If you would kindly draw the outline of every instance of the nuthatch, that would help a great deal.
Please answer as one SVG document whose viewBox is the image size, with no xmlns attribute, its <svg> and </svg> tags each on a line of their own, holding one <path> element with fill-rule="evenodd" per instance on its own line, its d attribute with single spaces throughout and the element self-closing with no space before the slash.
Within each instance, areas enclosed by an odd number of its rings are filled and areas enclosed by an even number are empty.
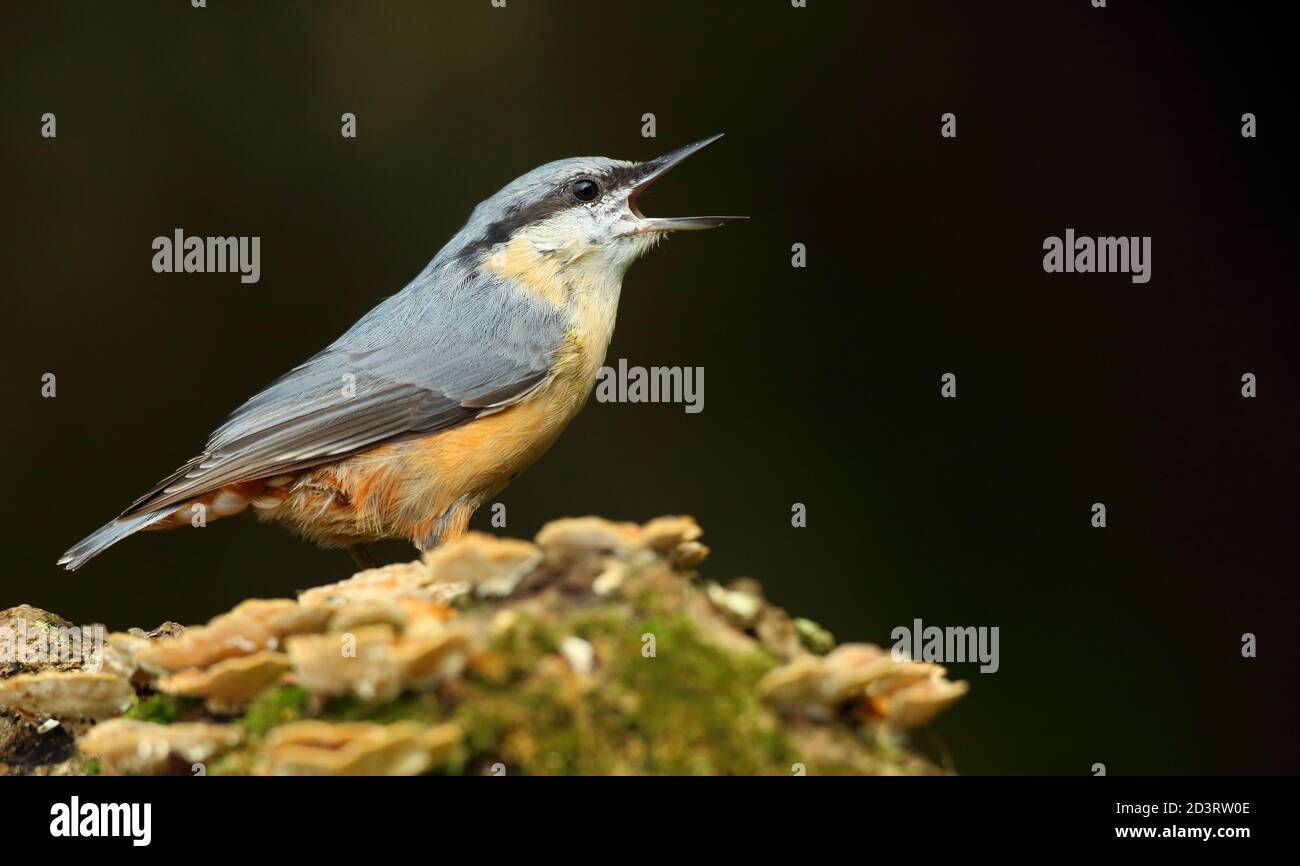
<svg viewBox="0 0 1300 866">
<path fill-rule="evenodd" d="M 462 533 L 475 509 L 542 454 L 587 401 L 611 340 L 624 273 L 666 232 L 712 228 L 744 217 L 649 218 L 638 210 L 637 196 L 673 166 L 721 136 L 714 136 L 641 164 L 596 157 L 552 161 L 516 179 L 474 209 L 468 222 L 405 289 L 376 306 L 335 342 L 248 400 L 211 435 L 204 450 L 111 521 L 67 551 L 58 562 L 73 571 L 115 542 L 143 529 L 168 529 L 252 510 L 327 547 L 347 547 L 362 566 L 370 564 L 361 544 L 379 539 L 407 538 L 424 551 Z"/>
</svg>

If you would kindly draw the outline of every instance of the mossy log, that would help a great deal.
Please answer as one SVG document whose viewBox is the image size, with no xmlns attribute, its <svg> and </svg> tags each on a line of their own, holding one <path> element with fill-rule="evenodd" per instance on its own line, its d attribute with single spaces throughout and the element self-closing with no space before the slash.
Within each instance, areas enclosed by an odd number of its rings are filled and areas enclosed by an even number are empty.
<svg viewBox="0 0 1300 866">
<path fill-rule="evenodd" d="M 115 632 L 75 628 L 57 616 L 25 606 L 0 613 L 0 774 L 690 774 L 694 775 L 931 774 L 947 771 L 909 747 L 906 732 L 955 702 L 967 690 L 936 665 L 899 658 L 870 644 L 835 645 L 829 633 L 770 604 L 754 581 L 702 582 L 696 571 L 708 553 L 691 518 L 663 518 L 640 525 L 577 517 L 547 524 L 534 543 L 472 533 L 419 560 L 362 572 L 347 581 L 302 592 L 296 600 L 251 600 L 201 626 Z"/>
</svg>

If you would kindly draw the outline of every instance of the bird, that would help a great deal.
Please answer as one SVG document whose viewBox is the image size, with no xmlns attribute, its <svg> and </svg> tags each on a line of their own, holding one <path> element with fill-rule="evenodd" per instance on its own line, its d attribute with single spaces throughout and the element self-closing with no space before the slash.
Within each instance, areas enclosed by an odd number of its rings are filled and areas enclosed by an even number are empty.
<svg viewBox="0 0 1300 866">
<path fill-rule="evenodd" d="M 110 546 L 139 531 L 170 529 L 252 512 L 324 547 L 347 549 L 361 568 L 375 564 L 364 544 L 384 539 L 406 539 L 425 552 L 464 533 L 472 513 L 545 452 L 584 405 L 596 381 L 612 337 L 623 279 L 628 267 L 670 232 L 707 229 L 748 219 L 740 216 L 645 217 L 637 197 L 672 168 L 721 137 L 717 134 L 643 163 L 588 156 L 551 161 L 518 177 L 475 207 L 466 223 L 407 286 L 370 310 L 338 339 L 243 403 L 211 434 L 202 452 L 146 492 L 117 517 L 69 549 L 56 563 L 73 571 Z"/>
</svg>

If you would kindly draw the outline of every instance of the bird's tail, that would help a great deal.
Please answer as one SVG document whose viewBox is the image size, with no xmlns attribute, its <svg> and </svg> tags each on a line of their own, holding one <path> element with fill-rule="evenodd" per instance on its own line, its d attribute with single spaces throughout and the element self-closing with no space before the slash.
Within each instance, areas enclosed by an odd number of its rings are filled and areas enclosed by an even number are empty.
<svg viewBox="0 0 1300 866">
<path fill-rule="evenodd" d="M 159 510 L 117 519 L 103 526 L 79 542 L 62 555 L 57 564 L 63 566 L 70 571 L 74 571 L 105 549 L 123 539 L 167 517 L 175 511 L 175 506 Z"/>
</svg>

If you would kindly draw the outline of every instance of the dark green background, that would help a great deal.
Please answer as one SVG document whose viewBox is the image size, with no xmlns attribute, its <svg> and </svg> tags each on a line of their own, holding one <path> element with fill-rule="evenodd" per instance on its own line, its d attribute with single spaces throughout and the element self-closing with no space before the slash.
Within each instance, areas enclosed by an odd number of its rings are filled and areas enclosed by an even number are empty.
<svg viewBox="0 0 1300 866">
<path fill-rule="evenodd" d="M 535 164 L 575 154 L 644 159 L 718 131 L 729 135 L 680 169 L 642 202 L 649 214 L 751 213 L 751 224 L 673 239 L 630 270 L 610 359 L 706 368 L 704 414 L 669 405 L 589 405 L 546 458 L 504 492 L 511 535 L 530 536 L 546 519 L 585 512 L 638 520 L 679 511 L 698 516 L 714 549 L 706 577 L 757 576 L 777 603 L 826 624 L 841 639 L 886 642 L 895 624 L 999 626 L 1002 670 L 988 677 L 957 664 L 972 694 L 917 742 L 968 773 L 1160 773 L 1297 771 L 1295 676 L 1297 350 L 1292 95 L 1283 88 L 1290 30 L 1241 4 L 1025 2 L 768 2 L 487 2 L 212 2 L 202 11 L 175 2 L 7 4 L 0 111 L 5 196 L 3 368 L 10 379 L 3 432 L 6 558 L 0 606 L 25 602 L 113 628 L 205 619 L 250 595 L 272 597 L 348 575 L 351 562 L 248 519 L 130 539 L 71 576 L 53 566 L 58 555 L 199 449 L 209 431 L 248 395 L 329 342 L 379 299 L 403 287 L 485 196 Z M 1043 274 L 1041 242 L 1070 226 L 1083 234 L 1153 235 L 1153 280 Z M 235 275 L 154 275 L 150 241 L 179 227 L 193 234 L 262 236 L 262 282 L 243 286 Z M 959 139 L 940 139 L 939 114 L 957 112 Z M 1260 138 L 1239 138 L 1242 111 L 1259 115 Z M 958 374 L 959 399 L 939 399 L 941 373 Z M 39 398 L 41 373 L 58 374 L 58 399 Z M 1258 634 L 1260 658 L 1240 658 L 1240 635 Z M 1238 396 L 1244 371 L 1260 377 L 1257 400 Z M 1090 528 L 1092 502 L 1108 504 L 1110 527 Z M 791 243 L 808 244 L 808 269 L 790 268 Z M 359 116 L 355 141 L 338 135 L 343 111 Z M 808 528 L 790 528 L 791 503 L 808 504 Z M 38 135 L 43 112 L 57 113 L 58 139 Z M 639 136 L 644 111 L 658 115 L 658 139 Z"/>
</svg>

